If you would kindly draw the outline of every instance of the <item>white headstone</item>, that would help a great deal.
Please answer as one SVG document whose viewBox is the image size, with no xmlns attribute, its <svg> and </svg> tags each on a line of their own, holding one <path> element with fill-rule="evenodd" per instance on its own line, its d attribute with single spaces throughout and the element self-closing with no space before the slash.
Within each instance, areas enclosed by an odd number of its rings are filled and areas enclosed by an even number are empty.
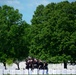
<svg viewBox="0 0 76 75">
<path fill-rule="evenodd" d="M 3 75 L 3 69 L 0 69 L 0 75 Z"/>
<path fill-rule="evenodd" d="M 67 74 L 67 69 L 62 69 L 62 74 Z"/>
<path fill-rule="evenodd" d="M 10 74 L 15 74 L 15 70 L 10 70 Z"/>
<path fill-rule="evenodd" d="M 23 69 L 23 74 L 28 74 L 28 70 L 26 68 L 24 71 Z"/>
<path fill-rule="evenodd" d="M 53 70 L 52 69 L 48 69 L 48 74 L 53 74 Z"/>
<path fill-rule="evenodd" d="M 10 72 L 10 70 L 5 70 L 4 69 L 3 74 L 9 74 Z"/>
</svg>

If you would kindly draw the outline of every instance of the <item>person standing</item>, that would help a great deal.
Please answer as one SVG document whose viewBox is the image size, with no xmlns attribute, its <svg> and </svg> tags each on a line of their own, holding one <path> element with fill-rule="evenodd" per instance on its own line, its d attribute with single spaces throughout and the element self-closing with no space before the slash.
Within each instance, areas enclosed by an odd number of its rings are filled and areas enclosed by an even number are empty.
<svg viewBox="0 0 76 75">
<path fill-rule="evenodd" d="M 38 61 L 35 57 L 33 60 L 33 73 L 31 74 L 38 74 Z"/>
<path fill-rule="evenodd" d="M 39 74 L 43 74 L 43 63 L 40 59 L 38 63 L 39 64 L 38 71 Z"/>
<path fill-rule="evenodd" d="M 43 74 L 48 74 L 48 64 L 45 60 L 43 63 Z"/>
<path fill-rule="evenodd" d="M 31 75 L 32 73 L 32 65 L 33 61 L 31 57 L 28 57 L 28 58 L 26 62 L 26 69 L 28 69 L 28 74 Z"/>
</svg>

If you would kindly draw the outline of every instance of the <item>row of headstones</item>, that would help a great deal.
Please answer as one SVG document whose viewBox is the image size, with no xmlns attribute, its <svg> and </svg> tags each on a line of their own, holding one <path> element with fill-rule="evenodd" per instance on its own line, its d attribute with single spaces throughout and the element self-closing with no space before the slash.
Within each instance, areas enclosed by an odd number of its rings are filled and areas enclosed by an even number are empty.
<svg viewBox="0 0 76 75">
<path fill-rule="evenodd" d="M 48 63 L 48 68 L 51 69 L 61 69 L 59 70 L 64 69 L 64 64 L 63 63 L 55 64 L 51 64 L 53 63 L 49 64 Z M 67 63 L 67 69 L 76 69 L 76 65 L 72 65 L 69 63 Z"/>
<path fill-rule="evenodd" d="M 60 70 L 65 68 L 63 66 L 65 65 L 62 63 L 60 64 L 48 64 L 48 68 L 51 69 L 60 69 Z M 10 65 L 6 65 L 6 68 L 9 69 L 17 69 L 18 68 L 16 64 L 14 63 Z M 24 69 L 26 67 L 25 62 L 26 61 L 23 61 L 19 63 L 19 65 L 20 69 Z M 67 64 L 67 69 L 76 69 L 76 65 L 73 65 Z M 3 63 L 0 63 L 0 69 L 4 69 L 5 67 L 4 68 Z"/>
<path fill-rule="evenodd" d="M 57 70 L 49 69 L 48 72 L 48 74 L 76 74 L 76 70 L 69 70 L 65 69 L 61 70 Z M 28 70 L 27 69 L 25 70 L 4 70 L 0 69 L 0 75 L 3 74 L 1 75 L 6 74 L 28 74 Z M 33 74 L 37 74 L 37 71 L 33 70 L 32 73 Z M 43 74 L 43 70 L 41 70 L 40 74 Z"/>
</svg>

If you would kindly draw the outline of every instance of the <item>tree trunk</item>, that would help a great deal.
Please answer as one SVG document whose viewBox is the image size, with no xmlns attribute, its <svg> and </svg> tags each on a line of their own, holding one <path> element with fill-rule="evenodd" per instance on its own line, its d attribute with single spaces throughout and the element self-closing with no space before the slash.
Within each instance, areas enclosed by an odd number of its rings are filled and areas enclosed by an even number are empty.
<svg viewBox="0 0 76 75">
<path fill-rule="evenodd" d="M 19 69 L 19 63 L 16 63 L 19 71 L 20 67 Z"/>
<path fill-rule="evenodd" d="M 3 62 L 3 64 L 5 68 L 6 69 L 7 69 L 6 66 L 6 62 Z"/>
<path fill-rule="evenodd" d="M 64 61 L 64 69 L 67 69 L 67 63 L 68 62 Z"/>
</svg>

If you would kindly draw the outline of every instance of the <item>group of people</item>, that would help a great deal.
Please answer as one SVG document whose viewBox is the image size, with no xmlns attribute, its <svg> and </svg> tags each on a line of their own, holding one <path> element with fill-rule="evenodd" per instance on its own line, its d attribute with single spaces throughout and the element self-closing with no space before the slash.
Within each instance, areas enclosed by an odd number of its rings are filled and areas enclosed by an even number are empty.
<svg viewBox="0 0 76 75">
<path fill-rule="evenodd" d="M 28 69 L 28 73 L 31 74 L 35 73 L 36 74 L 48 74 L 48 66 L 47 62 L 39 60 L 35 59 L 37 58 L 28 57 L 26 61 L 26 69 Z"/>
</svg>

